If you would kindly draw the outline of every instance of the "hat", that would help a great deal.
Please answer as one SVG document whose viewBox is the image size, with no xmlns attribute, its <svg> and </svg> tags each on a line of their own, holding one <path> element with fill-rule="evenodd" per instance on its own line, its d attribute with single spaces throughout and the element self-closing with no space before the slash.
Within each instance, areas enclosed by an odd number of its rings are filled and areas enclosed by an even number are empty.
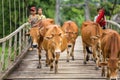
<svg viewBox="0 0 120 80">
<path fill-rule="evenodd" d="M 35 11 L 36 9 L 36 7 L 31 7 L 30 9 L 31 11 Z"/>
</svg>

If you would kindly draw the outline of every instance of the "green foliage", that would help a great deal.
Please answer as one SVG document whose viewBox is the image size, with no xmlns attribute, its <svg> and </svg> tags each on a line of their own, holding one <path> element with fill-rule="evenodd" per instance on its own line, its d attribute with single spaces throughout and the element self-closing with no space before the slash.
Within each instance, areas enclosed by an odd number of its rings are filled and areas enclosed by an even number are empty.
<svg viewBox="0 0 120 80">
<path fill-rule="evenodd" d="M 12 32 L 22 24 L 27 21 L 27 20 L 26 16 L 27 16 L 28 18 L 29 14 L 29 8 L 32 6 L 36 6 L 37 8 L 42 7 L 43 9 L 43 14 L 45 14 L 47 18 L 54 18 L 55 10 L 55 0 L 10 0 L 11 9 L 10 7 L 9 9 L 9 0 L 3 0 L 4 4 L 4 26 L 3 25 L 3 21 L 2 6 L 3 5 L 1 0 L 0 5 L 1 12 L 0 15 L 1 20 L 0 18 L 0 38 L 4 37 L 3 36 L 3 29 L 5 29 L 5 36 L 6 36 Z M 25 10 L 26 10 L 26 6 L 27 8 L 27 10 L 28 14 L 26 15 Z M 15 10 L 14 2 L 15 1 L 16 8 Z M 11 29 L 10 26 L 10 18 L 11 20 Z M 20 10 L 19 7 L 19 3 L 20 5 Z M 11 18 L 10 15 L 10 13 L 11 14 Z M 16 13 L 16 17 L 15 15 Z M 11 10 L 11 13 L 10 12 Z"/>
<path fill-rule="evenodd" d="M 3 36 L 3 29 L 5 29 L 5 36 L 6 36 L 12 32 L 22 24 L 27 21 L 27 17 L 29 16 L 29 8 L 32 6 L 36 6 L 37 8 L 42 7 L 43 9 L 43 13 L 47 18 L 51 18 L 55 19 L 56 0 L 14 0 L 10 0 L 11 8 L 9 8 L 9 4 L 9 0 L 2 0 L 0 3 L 0 7 L 1 11 L 0 16 L 1 20 L 0 18 L 0 38 L 4 37 Z M 84 6 L 69 6 L 72 5 L 84 4 L 84 0 L 60 0 L 60 11 L 59 15 L 60 17 L 60 21 L 61 25 L 62 25 L 64 21 L 71 20 L 72 20 L 76 22 L 78 26 L 81 26 L 81 24 L 84 20 Z M 104 7 L 106 11 L 106 16 L 108 20 L 109 17 L 111 12 L 111 8 L 113 7 L 114 0 L 87 0 L 89 4 L 90 13 L 90 17 L 92 21 L 97 14 L 97 11 L 96 10 L 99 5 Z M 120 13 L 120 0 L 117 0 L 117 4 L 114 10 L 112 15 L 117 14 L 115 13 Z M 4 28 L 3 25 L 3 20 L 2 5 L 2 1 L 4 1 Z M 14 1 L 15 1 L 16 6 L 16 10 L 14 9 L 15 5 L 14 7 Z M 27 6 L 27 16 L 24 11 L 25 11 L 25 10 Z M 11 17 L 10 17 L 10 13 L 9 9 L 11 10 Z M 10 20 L 11 18 L 11 29 L 10 26 Z M 20 5 L 20 13 L 19 10 L 19 3 Z M 15 12 L 16 14 L 16 20 L 15 17 Z M 15 23 L 16 21 L 16 25 L 15 27 Z"/>
<path fill-rule="evenodd" d="M 84 20 L 84 10 L 83 6 L 71 6 L 69 5 L 76 5 L 84 3 L 84 1 L 82 0 L 73 0 L 75 1 L 71 0 L 61 0 L 61 3 L 62 7 L 60 9 L 60 15 L 61 19 L 60 17 L 61 25 L 66 21 L 71 20 L 76 22 L 79 27 L 81 26 L 81 24 Z M 66 5 L 70 6 L 70 7 L 64 6 Z"/>
</svg>

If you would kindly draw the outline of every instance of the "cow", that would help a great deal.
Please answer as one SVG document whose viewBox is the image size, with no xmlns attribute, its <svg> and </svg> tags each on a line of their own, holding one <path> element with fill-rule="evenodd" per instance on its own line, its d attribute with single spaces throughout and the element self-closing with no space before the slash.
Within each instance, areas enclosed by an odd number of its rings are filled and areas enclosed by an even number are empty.
<svg viewBox="0 0 120 80">
<path fill-rule="evenodd" d="M 66 33 L 67 43 L 68 43 L 67 52 L 67 62 L 69 62 L 69 58 L 71 54 L 72 60 L 74 60 L 74 48 L 76 39 L 78 36 L 78 27 L 74 21 L 67 21 L 65 22 L 64 23 L 62 27 L 62 30 Z"/>
<path fill-rule="evenodd" d="M 43 39 L 46 32 L 48 28 L 47 26 L 50 25 L 54 24 L 54 20 L 49 18 L 41 20 L 34 25 L 30 28 L 29 33 L 25 34 L 28 35 L 32 38 L 32 46 L 33 48 L 37 48 L 37 51 L 39 59 L 39 66 L 38 64 L 37 68 L 41 68 L 41 52 Z M 47 65 L 48 61 L 46 60 L 46 67 L 48 64 Z M 46 54 L 46 56 L 47 56 L 47 55 Z"/>
<path fill-rule="evenodd" d="M 54 26 L 47 30 L 49 31 L 46 32 L 42 45 L 43 43 L 43 47 L 46 52 L 47 52 L 49 64 L 50 64 L 50 71 L 54 70 L 53 69 L 53 62 L 55 59 L 55 73 L 59 72 L 58 71 L 58 62 L 60 55 L 60 53 L 64 51 L 67 47 L 67 41 L 64 31 L 62 31 L 61 27 L 60 27 L 57 25 L 51 25 Z"/>
<path fill-rule="evenodd" d="M 105 76 L 105 67 L 103 66 L 107 66 L 107 79 L 112 80 L 118 80 L 117 77 L 118 79 L 117 75 L 119 68 L 119 66 L 118 66 L 120 62 L 119 57 L 120 59 L 120 38 L 119 33 L 111 29 L 106 29 L 103 33 L 102 37 L 101 38 L 101 46 L 103 58 L 103 62 L 100 62 L 99 65 L 104 67 L 102 67 L 102 71 L 101 76 Z"/>
<path fill-rule="evenodd" d="M 84 63 L 85 65 L 87 60 L 88 62 L 88 59 L 87 59 L 89 55 L 89 53 L 86 53 L 86 49 L 87 47 L 91 47 L 92 51 L 93 58 L 96 62 L 96 70 L 100 69 L 99 68 L 99 64 L 98 66 L 99 62 L 99 57 L 101 53 L 101 49 L 100 51 L 101 48 L 100 43 L 101 45 L 100 38 L 102 35 L 103 30 L 102 29 L 99 24 L 96 23 L 91 21 L 85 21 L 84 23 L 83 21 L 81 28 L 80 27 L 81 33 L 83 47 L 84 59 Z"/>
<path fill-rule="evenodd" d="M 33 48 L 37 48 L 37 51 L 39 59 L 39 63 L 37 67 L 37 68 L 41 68 L 41 44 L 43 40 L 43 37 L 41 37 L 40 30 L 40 28 L 38 27 L 34 27 L 30 28 L 28 35 L 29 33 L 30 36 L 32 40 L 32 46 Z"/>
<path fill-rule="evenodd" d="M 45 19 L 40 20 L 32 27 L 40 27 L 41 28 L 40 31 L 41 35 L 44 37 L 45 34 L 49 28 L 48 29 L 48 25 L 55 24 L 53 19 L 49 18 L 47 18 Z"/>
</svg>

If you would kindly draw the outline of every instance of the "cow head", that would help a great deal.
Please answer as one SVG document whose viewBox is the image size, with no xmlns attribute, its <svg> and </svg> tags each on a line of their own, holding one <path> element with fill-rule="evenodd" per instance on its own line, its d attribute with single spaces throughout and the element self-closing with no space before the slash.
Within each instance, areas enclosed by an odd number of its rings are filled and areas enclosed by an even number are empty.
<svg viewBox="0 0 120 80">
<path fill-rule="evenodd" d="M 49 40 L 50 45 L 49 43 L 50 46 L 51 44 L 51 48 L 56 52 L 54 53 L 60 53 L 61 52 L 61 48 L 62 42 L 63 41 L 62 38 L 62 33 L 58 33 L 60 34 L 50 34 L 52 35 L 48 37 L 44 37 L 44 39 Z"/>
<path fill-rule="evenodd" d="M 36 28 L 31 28 L 29 32 L 30 35 L 32 39 L 33 44 L 32 42 L 32 44 L 33 48 L 37 48 L 38 46 L 39 41 L 40 37 L 40 32 L 38 31 L 40 31 L 38 27 L 34 27 Z"/>
<path fill-rule="evenodd" d="M 119 66 L 118 67 L 119 61 L 116 57 L 116 59 L 108 59 L 107 62 L 102 62 L 101 61 L 100 66 L 107 66 L 107 78 L 109 78 L 111 80 L 118 80 L 118 77 L 117 77 Z"/>
<path fill-rule="evenodd" d="M 66 33 L 67 43 L 68 41 L 68 47 L 72 47 L 73 43 L 75 43 L 76 38 L 78 34 L 78 32 L 68 31 L 64 32 Z"/>
</svg>

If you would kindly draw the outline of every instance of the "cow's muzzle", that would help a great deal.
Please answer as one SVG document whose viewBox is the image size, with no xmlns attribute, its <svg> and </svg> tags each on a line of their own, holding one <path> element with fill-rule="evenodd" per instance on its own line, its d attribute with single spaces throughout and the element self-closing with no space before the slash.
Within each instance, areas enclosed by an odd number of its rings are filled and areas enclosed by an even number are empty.
<svg viewBox="0 0 120 80">
<path fill-rule="evenodd" d="M 39 46 L 36 45 L 32 45 L 33 48 L 37 48 Z"/>
<path fill-rule="evenodd" d="M 33 43 L 32 46 L 33 48 L 37 48 L 38 47 L 38 43 Z"/>
<path fill-rule="evenodd" d="M 72 47 L 72 45 L 68 45 L 68 47 Z"/>
</svg>

